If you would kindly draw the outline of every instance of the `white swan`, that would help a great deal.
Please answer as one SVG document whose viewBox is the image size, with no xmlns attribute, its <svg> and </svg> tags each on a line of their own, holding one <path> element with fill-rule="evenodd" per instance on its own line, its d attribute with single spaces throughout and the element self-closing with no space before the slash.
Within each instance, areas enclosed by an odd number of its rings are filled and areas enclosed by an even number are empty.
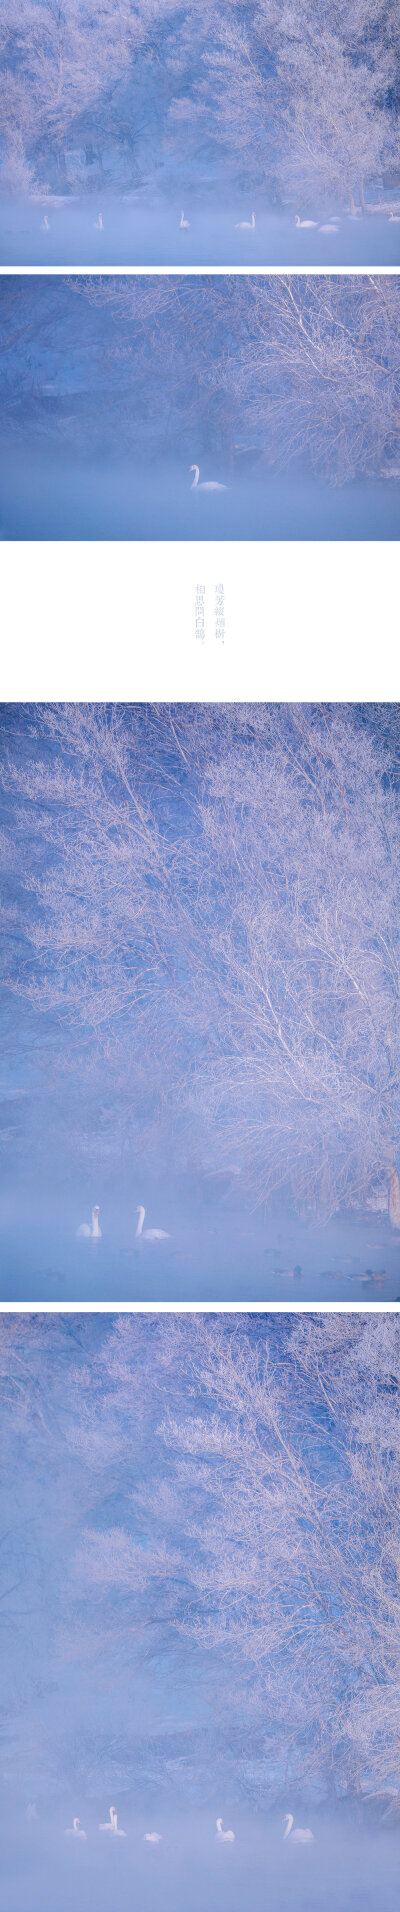
<svg viewBox="0 0 400 1912">
<path fill-rule="evenodd" d="M 98 218 L 96 222 L 94 222 L 94 228 L 103 231 L 103 217 L 101 212 L 99 212 Z"/>
<path fill-rule="evenodd" d="M 338 222 L 332 222 L 320 226 L 318 229 L 321 233 L 325 234 L 338 233 Z"/>
<path fill-rule="evenodd" d="M 74 1836 L 86 1841 L 87 1836 L 85 1831 L 81 1827 L 79 1818 L 75 1817 L 73 1820 L 72 1828 L 67 1828 L 65 1836 Z"/>
<path fill-rule="evenodd" d="M 199 467 L 194 464 L 190 467 L 190 471 L 195 473 L 191 489 L 198 488 L 202 490 L 213 491 L 221 491 L 227 489 L 227 486 L 216 481 L 203 481 L 199 483 Z"/>
<path fill-rule="evenodd" d="M 184 211 L 182 211 L 180 218 L 180 229 L 189 229 L 190 223 L 184 216 Z"/>
<path fill-rule="evenodd" d="M 42 229 L 46 231 L 50 231 L 50 223 L 48 218 L 46 214 L 45 213 L 42 223 Z"/>
<path fill-rule="evenodd" d="M 93 1239 L 97 1239 L 101 1238 L 101 1230 L 99 1224 L 99 1206 L 97 1205 L 92 1208 L 91 1224 L 83 1223 L 77 1228 L 77 1237 L 89 1237 Z"/>
<path fill-rule="evenodd" d="M 284 1835 L 284 1839 L 290 1837 L 292 1842 L 301 1844 L 313 1842 L 314 1835 L 310 1828 L 306 1828 L 294 1827 L 294 1821 L 292 1813 L 287 1813 L 283 1822 L 287 1826 Z"/>
<path fill-rule="evenodd" d="M 99 1830 L 106 1832 L 111 1832 L 114 1836 L 127 1837 L 124 1831 L 118 1827 L 117 1818 L 117 1813 L 114 1807 L 110 1806 L 109 1810 L 110 1816 L 109 1821 L 103 1823 L 99 1825 Z"/>
<path fill-rule="evenodd" d="M 147 1832 L 144 1836 L 144 1840 L 149 1843 L 155 1844 L 161 1842 L 163 1836 L 156 1832 Z"/>
<path fill-rule="evenodd" d="M 223 1828 L 223 1822 L 221 1818 L 218 1818 L 216 1822 L 217 1828 L 217 1837 L 223 1842 L 233 1842 L 235 1839 L 235 1835 L 233 1831 L 229 1829 L 225 1831 Z"/>
<path fill-rule="evenodd" d="M 400 215 L 396 215 L 393 211 L 389 213 L 389 218 L 390 222 L 396 223 L 400 223 Z"/>
<path fill-rule="evenodd" d="M 135 1211 L 139 1216 L 136 1232 L 136 1239 L 155 1240 L 170 1239 L 169 1232 L 161 1229 L 143 1229 L 143 1225 L 145 1217 L 145 1208 L 140 1204 Z"/>
<path fill-rule="evenodd" d="M 249 221 L 244 220 L 240 222 L 235 222 L 235 229 L 242 230 L 254 230 L 256 222 L 254 211 L 251 215 L 251 220 Z"/>
<path fill-rule="evenodd" d="M 298 229 L 308 229 L 316 227 L 317 222 L 313 220 L 301 220 L 298 214 L 296 214 L 295 219 L 295 224 Z"/>
</svg>

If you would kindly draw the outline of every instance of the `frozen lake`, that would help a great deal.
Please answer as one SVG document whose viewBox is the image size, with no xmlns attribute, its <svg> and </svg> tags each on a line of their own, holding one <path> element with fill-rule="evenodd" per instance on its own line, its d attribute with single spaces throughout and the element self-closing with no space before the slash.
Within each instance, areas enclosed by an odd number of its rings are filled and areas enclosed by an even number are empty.
<svg viewBox="0 0 400 1912">
<path fill-rule="evenodd" d="M 293 207 L 277 212 L 255 205 L 255 228 L 251 228 L 252 207 L 247 201 L 218 207 L 202 206 L 182 189 L 180 206 L 145 196 L 143 191 L 123 197 L 112 196 L 53 199 L 0 198 L 0 263 L 6 266 L 26 265 L 98 268 L 104 266 L 170 267 L 174 268 L 203 266 L 286 267 L 290 268 L 335 266 L 364 267 L 400 266 L 400 219 L 387 214 L 349 215 L 332 206 L 310 226 L 296 227 Z M 180 229 L 181 204 L 189 227 Z M 240 221 L 249 222 L 250 229 L 237 230 Z M 334 224 L 335 230 L 323 232 L 322 227 Z"/>
<path fill-rule="evenodd" d="M 7 540 L 226 540 L 330 540 L 388 540 L 400 538 L 400 480 L 359 480 L 338 488 L 300 471 L 284 473 L 259 468 L 245 479 L 225 470 L 214 454 L 208 455 L 201 469 L 205 478 L 214 477 L 227 486 L 219 492 L 194 491 L 187 463 L 140 468 L 127 459 L 121 464 L 100 456 L 96 463 L 73 457 L 71 450 L 44 443 L 39 446 L 27 438 L 24 448 L 20 440 L 18 447 L 8 439 L 3 448 L 0 477 L 0 536 Z"/>
</svg>

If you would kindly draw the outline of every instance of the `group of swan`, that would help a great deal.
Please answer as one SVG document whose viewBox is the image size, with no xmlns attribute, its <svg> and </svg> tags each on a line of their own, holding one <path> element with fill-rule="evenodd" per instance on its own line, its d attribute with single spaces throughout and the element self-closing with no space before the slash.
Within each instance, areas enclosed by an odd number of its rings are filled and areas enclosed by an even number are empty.
<svg viewBox="0 0 400 1912">
<path fill-rule="evenodd" d="M 311 1829 L 294 1826 L 293 1814 L 288 1812 L 284 1818 L 285 1831 L 283 1836 L 285 1840 L 290 1838 L 292 1843 L 301 1844 L 308 1844 L 314 1841 L 314 1835 Z M 115 1807 L 109 1806 L 109 1819 L 105 1822 L 100 1823 L 99 1830 L 103 1833 L 109 1833 L 113 1836 L 126 1837 L 126 1833 L 118 1826 L 117 1813 Z M 221 1843 L 232 1843 L 235 1839 L 235 1834 L 232 1829 L 224 1830 L 222 1817 L 218 1817 L 216 1822 L 217 1831 L 216 1836 Z M 87 1835 L 81 1826 L 80 1818 L 74 1817 L 72 1827 L 66 1829 L 66 1836 L 71 1836 L 86 1841 Z M 162 1834 L 153 1831 L 144 1833 L 144 1841 L 156 1845 L 162 1841 Z M 28 1815 L 32 1810 L 28 1808 Z"/>
<path fill-rule="evenodd" d="M 100 1823 L 99 1830 L 103 1833 L 111 1833 L 111 1835 L 124 1838 L 127 1836 L 124 1830 L 118 1826 L 118 1822 L 116 1809 L 112 1806 L 109 1807 L 109 1819 L 105 1822 Z M 75 1817 L 71 1828 L 66 1828 L 66 1836 L 71 1836 L 82 1839 L 86 1841 L 87 1837 L 86 1832 L 82 1829 L 80 1819 Z M 144 1833 L 144 1841 L 154 1844 L 162 1841 L 162 1835 L 157 1832 Z"/>
<path fill-rule="evenodd" d="M 145 1207 L 139 1204 L 134 1211 L 139 1216 L 136 1232 L 136 1240 L 156 1241 L 170 1238 L 168 1231 L 156 1228 L 144 1229 Z M 99 1205 L 92 1207 L 91 1224 L 84 1222 L 77 1228 L 77 1237 L 83 1237 L 93 1239 L 101 1239 L 101 1232 L 99 1221 Z"/>
</svg>

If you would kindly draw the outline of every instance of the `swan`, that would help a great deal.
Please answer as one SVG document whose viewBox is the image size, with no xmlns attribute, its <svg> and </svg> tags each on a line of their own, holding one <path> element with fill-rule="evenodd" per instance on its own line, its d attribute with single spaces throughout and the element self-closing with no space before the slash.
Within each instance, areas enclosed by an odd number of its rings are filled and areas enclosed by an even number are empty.
<svg viewBox="0 0 400 1912">
<path fill-rule="evenodd" d="M 118 1827 L 117 1818 L 117 1813 L 114 1807 L 110 1806 L 109 1810 L 110 1816 L 109 1821 L 103 1823 L 99 1825 L 99 1830 L 106 1832 L 106 1831 L 110 1831 L 114 1836 L 127 1837 L 124 1831 Z"/>
<path fill-rule="evenodd" d="M 180 229 L 189 229 L 190 223 L 184 216 L 184 211 L 182 210 L 180 218 Z"/>
<path fill-rule="evenodd" d="M 91 1224 L 82 1223 L 77 1230 L 77 1237 L 89 1237 L 93 1239 L 97 1239 L 101 1238 L 101 1230 L 99 1224 L 99 1206 L 97 1205 L 92 1208 Z"/>
<path fill-rule="evenodd" d="M 235 1838 L 235 1833 L 231 1830 L 223 1830 L 223 1822 L 221 1818 L 218 1818 L 216 1822 L 217 1828 L 217 1837 L 223 1842 L 233 1842 Z"/>
<path fill-rule="evenodd" d="M 283 1822 L 287 1826 L 284 1835 L 284 1839 L 291 1837 L 292 1842 L 303 1844 L 313 1842 L 314 1835 L 310 1828 L 306 1828 L 294 1827 L 293 1814 L 287 1813 Z"/>
<path fill-rule="evenodd" d="M 242 230 L 254 230 L 256 222 L 254 211 L 251 215 L 251 220 L 249 221 L 244 220 L 240 222 L 235 222 L 235 229 Z"/>
<path fill-rule="evenodd" d="M 42 223 L 42 229 L 46 231 L 50 231 L 50 223 L 48 218 L 46 214 L 45 213 Z"/>
<path fill-rule="evenodd" d="M 221 491 L 227 489 L 227 486 L 216 481 L 202 481 L 199 485 L 199 467 L 193 463 L 189 470 L 195 474 L 191 488 L 192 489 L 198 488 L 202 490 L 213 491 Z"/>
<path fill-rule="evenodd" d="M 74 1836 L 84 1840 L 87 1838 L 86 1832 L 82 1829 L 79 1818 L 75 1817 L 73 1820 L 72 1828 L 67 1828 L 66 1831 L 65 1836 Z"/>
<path fill-rule="evenodd" d="M 140 1204 L 135 1211 L 139 1216 L 136 1232 L 136 1239 L 155 1240 L 170 1239 L 169 1232 L 161 1229 L 143 1229 L 143 1225 L 145 1217 L 145 1208 Z"/>
<path fill-rule="evenodd" d="M 322 234 L 329 234 L 338 232 L 338 222 L 334 223 L 328 223 L 320 226 L 318 229 Z"/>
<path fill-rule="evenodd" d="M 317 222 L 313 220 L 301 220 L 298 214 L 296 214 L 295 219 L 295 224 L 298 229 L 308 229 L 316 227 Z"/>
<path fill-rule="evenodd" d="M 149 1843 L 155 1844 L 161 1842 L 163 1836 L 156 1832 L 147 1832 L 144 1836 L 144 1840 Z"/>
<path fill-rule="evenodd" d="M 390 212 L 389 215 L 389 220 L 394 223 L 400 223 L 400 215 L 396 215 L 394 212 Z"/>
<path fill-rule="evenodd" d="M 94 228 L 103 231 L 103 217 L 101 211 L 98 216 L 98 220 L 94 224 Z"/>
</svg>

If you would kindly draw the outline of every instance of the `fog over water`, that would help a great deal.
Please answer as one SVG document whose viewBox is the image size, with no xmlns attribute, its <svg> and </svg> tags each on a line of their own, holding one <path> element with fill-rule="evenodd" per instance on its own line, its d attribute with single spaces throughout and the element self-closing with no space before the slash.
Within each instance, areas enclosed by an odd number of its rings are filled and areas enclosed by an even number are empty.
<svg viewBox="0 0 400 1912">
<path fill-rule="evenodd" d="M 186 266 L 277 266 L 293 268 L 325 265 L 375 268 L 400 265 L 400 216 L 340 213 L 335 230 L 320 232 L 321 224 L 334 225 L 335 205 L 310 228 L 296 229 L 293 207 L 278 211 L 266 209 L 256 196 L 255 229 L 236 231 L 236 223 L 252 219 L 248 199 L 238 198 L 216 208 L 212 199 L 203 205 L 197 192 L 186 194 L 183 188 L 174 205 L 132 193 L 125 202 L 103 191 L 86 199 L 74 196 L 61 201 L 0 198 L 0 263 L 11 267 L 15 265 L 110 266 L 171 266 L 177 270 Z M 180 196 L 184 195 L 188 229 L 180 228 Z M 103 227 L 97 226 L 100 209 Z M 43 230 L 44 214 L 49 226 Z"/>
<path fill-rule="evenodd" d="M 225 540 L 397 540 L 400 536 L 400 481 L 352 480 L 339 489 L 324 485 L 299 466 L 295 474 L 259 471 L 245 478 L 227 471 L 226 464 L 209 458 L 202 467 L 205 475 L 213 464 L 227 489 L 218 494 L 193 492 L 189 466 L 160 463 L 154 471 L 143 470 L 126 460 L 120 464 L 99 451 L 96 463 L 74 459 L 59 448 L 27 445 L 25 451 L 4 439 L 0 449 L 0 536 L 5 540 Z"/>
</svg>

